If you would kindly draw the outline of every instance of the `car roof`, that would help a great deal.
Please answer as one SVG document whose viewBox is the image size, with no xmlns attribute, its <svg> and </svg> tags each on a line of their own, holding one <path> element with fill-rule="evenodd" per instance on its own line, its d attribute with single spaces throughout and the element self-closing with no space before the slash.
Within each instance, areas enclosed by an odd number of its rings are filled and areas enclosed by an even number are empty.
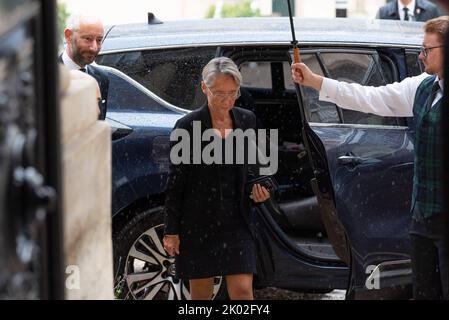
<svg viewBox="0 0 449 320">
<path fill-rule="evenodd" d="M 148 24 L 144 23 L 136 24 L 117 25 L 110 28 L 103 44 L 102 53 L 150 48 L 217 45 L 246 44 L 289 44 L 292 38 L 289 20 L 286 16 L 270 18 L 237 18 L 169 21 L 159 24 Z M 421 46 L 423 34 L 423 23 L 417 22 L 406 22 L 389 20 L 332 18 L 294 18 L 296 36 L 300 44 L 362 44 L 404 46 Z"/>
</svg>

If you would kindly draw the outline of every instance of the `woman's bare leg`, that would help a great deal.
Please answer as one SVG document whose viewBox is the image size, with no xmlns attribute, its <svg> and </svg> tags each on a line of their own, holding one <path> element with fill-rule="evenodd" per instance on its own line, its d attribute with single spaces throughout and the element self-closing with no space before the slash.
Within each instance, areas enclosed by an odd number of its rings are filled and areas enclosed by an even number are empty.
<svg viewBox="0 0 449 320">
<path fill-rule="evenodd" d="M 214 278 L 208 278 L 204 279 L 200 279 L 190 280 L 190 291 L 191 299 L 194 300 L 209 300 L 212 298 L 213 290 Z"/>
<path fill-rule="evenodd" d="M 234 275 L 226 276 L 226 279 L 228 294 L 231 300 L 254 300 L 253 291 L 253 274 L 242 274 L 240 275 Z"/>
</svg>

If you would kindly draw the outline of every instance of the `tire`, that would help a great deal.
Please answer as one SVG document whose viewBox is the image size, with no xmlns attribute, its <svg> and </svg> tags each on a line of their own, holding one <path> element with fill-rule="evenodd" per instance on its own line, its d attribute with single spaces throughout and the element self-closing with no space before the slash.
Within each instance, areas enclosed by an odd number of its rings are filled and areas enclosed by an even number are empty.
<svg viewBox="0 0 449 320">
<path fill-rule="evenodd" d="M 114 236 L 113 242 L 114 246 L 114 263 L 115 285 L 114 291 L 115 297 L 119 299 L 142 300 L 190 300 L 189 286 L 187 282 L 177 279 L 175 272 L 174 258 L 169 257 L 163 248 L 162 242 L 164 225 L 163 224 L 163 207 L 154 207 L 138 213 L 120 230 Z M 221 277 L 214 277 L 213 299 L 222 299 L 226 298 L 225 280 Z"/>
</svg>

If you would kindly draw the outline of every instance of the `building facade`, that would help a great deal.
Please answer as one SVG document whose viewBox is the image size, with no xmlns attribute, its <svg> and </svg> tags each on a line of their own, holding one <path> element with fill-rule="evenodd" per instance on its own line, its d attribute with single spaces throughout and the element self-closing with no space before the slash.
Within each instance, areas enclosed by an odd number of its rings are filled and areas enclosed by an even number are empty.
<svg viewBox="0 0 449 320">
<path fill-rule="evenodd" d="M 137 0 L 126 0 L 126 11 L 123 2 L 119 1 L 97 0 L 58 0 L 66 4 L 69 12 L 88 12 L 102 16 L 105 24 L 112 24 L 142 22 L 146 21 L 147 12 L 153 12 L 160 20 L 195 19 L 204 18 L 212 5 L 219 7 L 224 4 L 234 4 L 243 0 L 167 0 L 163 1 L 155 0 L 149 0 L 145 1 Z M 387 2 L 384 0 L 319 0 L 319 7 L 316 0 L 291 0 L 294 7 L 295 16 L 302 17 L 336 17 L 337 7 L 347 7 L 347 16 L 354 18 L 374 18 L 379 7 Z M 259 9 L 262 16 L 285 16 L 289 12 L 285 0 L 252 0 L 252 6 Z"/>
</svg>

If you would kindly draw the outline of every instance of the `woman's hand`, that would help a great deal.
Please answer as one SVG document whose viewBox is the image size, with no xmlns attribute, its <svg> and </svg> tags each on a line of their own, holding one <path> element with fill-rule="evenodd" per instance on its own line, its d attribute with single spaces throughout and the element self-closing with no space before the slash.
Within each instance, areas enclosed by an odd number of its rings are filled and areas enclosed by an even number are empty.
<svg viewBox="0 0 449 320">
<path fill-rule="evenodd" d="M 179 255 L 180 251 L 179 252 L 180 240 L 179 235 L 165 235 L 163 239 L 163 244 L 164 248 L 168 254 L 169 256 L 174 257 L 175 255 Z"/>
<path fill-rule="evenodd" d="M 257 203 L 261 203 L 264 202 L 270 198 L 270 194 L 268 190 L 264 187 L 258 184 L 255 184 L 253 187 L 251 195 L 251 199 L 255 202 Z"/>
</svg>

